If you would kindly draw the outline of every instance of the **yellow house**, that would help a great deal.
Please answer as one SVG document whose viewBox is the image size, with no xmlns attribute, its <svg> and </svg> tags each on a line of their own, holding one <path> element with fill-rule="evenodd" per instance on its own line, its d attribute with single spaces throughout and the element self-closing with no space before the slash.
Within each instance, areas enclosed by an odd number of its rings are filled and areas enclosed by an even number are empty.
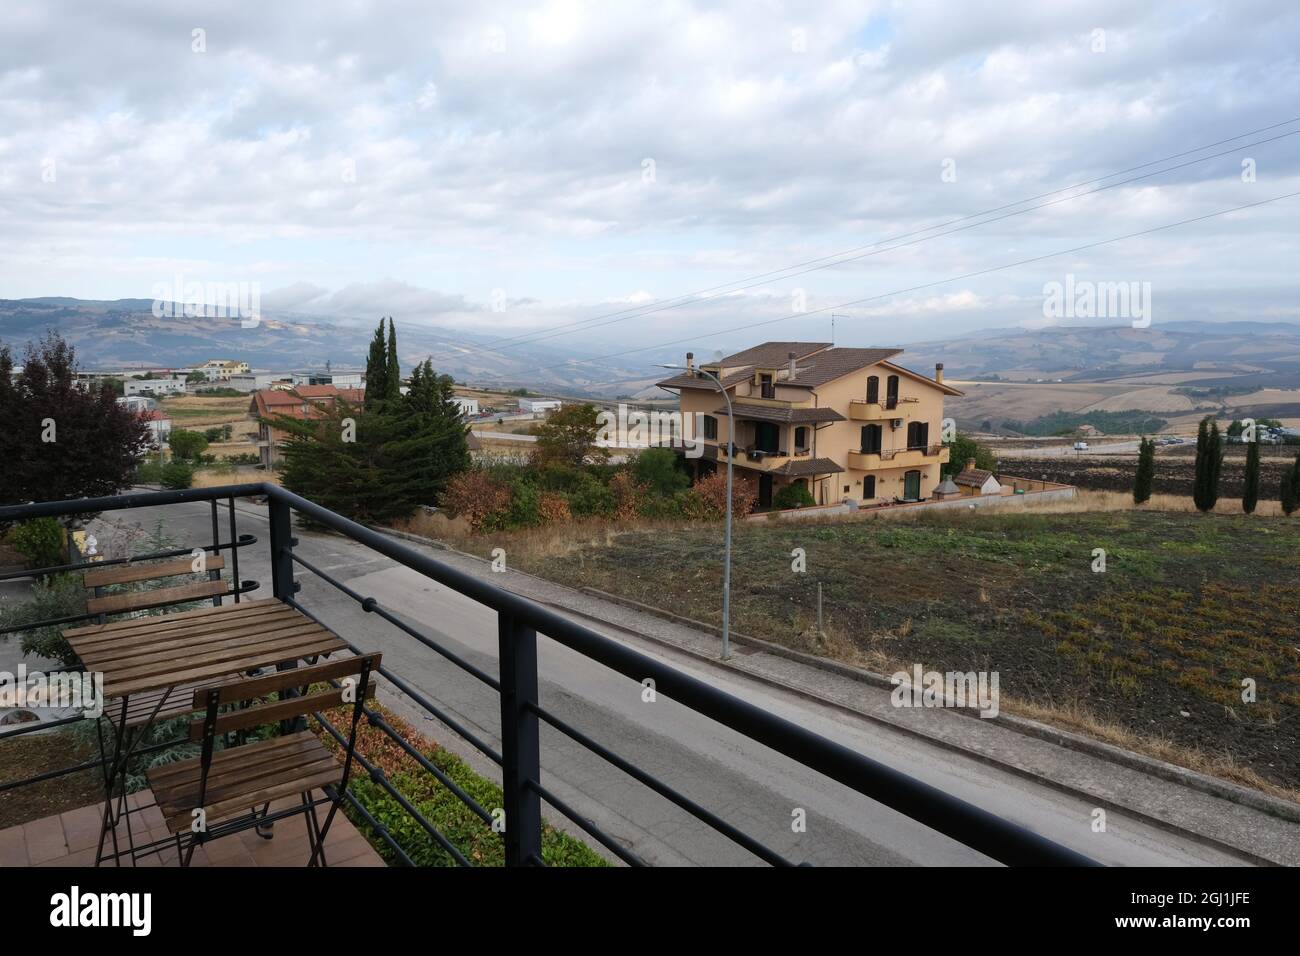
<svg viewBox="0 0 1300 956">
<path fill-rule="evenodd" d="M 693 463 L 697 475 L 711 472 L 732 457 L 734 467 L 756 479 L 760 507 L 770 507 L 774 493 L 787 483 L 803 482 L 818 505 L 854 500 L 866 506 L 900 500 L 920 500 L 930 497 L 940 480 L 940 468 L 950 453 L 940 442 L 944 396 L 963 393 L 943 383 L 942 364 L 937 365 L 932 379 L 894 363 L 903 350 L 891 348 L 835 348 L 829 343 L 769 342 L 698 367 L 719 376 L 731 399 L 736 419 L 732 424 L 716 382 L 699 372 L 688 353 L 685 371 L 657 384 L 678 391 L 685 434 L 704 441 L 704 455 Z M 702 435 L 692 432 L 697 413 L 702 414 Z"/>
</svg>

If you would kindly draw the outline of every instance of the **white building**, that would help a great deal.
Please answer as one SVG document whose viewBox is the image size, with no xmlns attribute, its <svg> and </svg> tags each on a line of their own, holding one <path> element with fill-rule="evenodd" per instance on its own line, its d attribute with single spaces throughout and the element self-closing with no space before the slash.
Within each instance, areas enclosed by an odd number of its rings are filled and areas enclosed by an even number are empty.
<svg viewBox="0 0 1300 956">
<path fill-rule="evenodd" d="M 148 409 L 140 412 L 141 416 L 147 421 L 151 435 L 153 447 L 158 448 L 169 441 L 172 424 L 171 420 L 163 412 L 153 409 Z"/>
<path fill-rule="evenodd" d="M 185 394 L 187 385 L 183 379 L 127 379 L 124 383 L 124 392 L 126 396 L 132 396 L 147 392 L 157 395 L 166 395 Z"/>
<path fill-rule="evenodd" d="M 272 383 L 282 379 L 287 379 L 288 375 L 273 373 L 248 373 L 231 374 L 227 383 L 229 387 L 243 393 L 249 393 L 259 390 L 272 387 Z"/>
<path fill-rule="evenodd" d="M 520 411 L 534 414 L 546 414 L 556 410 L 562 407 L 562 402 L 558 400 L 535 399 L 521 398 L 519 401 L 519 407 Z"/>
<path fill-rule="evenodd" d="M 357 370 L 348 370 L 319 369 L 292 372 L 290 377 L 294 386 L 305 385 L 332 385 L 340 389 L 354 389 L 363 387 L 364 372 Z"/>
<path fill-rule="evenodd" d="M 479 403 L 477 399 L 453 396 L 451 400 L 458 406 L 463 417 L 470 417 L 479 415 Z"/>
</svg>

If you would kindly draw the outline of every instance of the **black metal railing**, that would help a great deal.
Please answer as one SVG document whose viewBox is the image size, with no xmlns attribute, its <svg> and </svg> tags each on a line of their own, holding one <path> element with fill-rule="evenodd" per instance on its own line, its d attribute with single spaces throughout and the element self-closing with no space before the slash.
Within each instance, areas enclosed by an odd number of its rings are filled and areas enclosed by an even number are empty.
<svg viewBox="0 0 1300 956">
<path fill-rule="evenodd" d="M 539 732 L 542 722 L 596 755 L 767 863 L 782 865 L 794 862 L 545 708 L 538 694 L 538 638 L 540 634 L 639 684 L 652 679 L 656 692 L 987 856 L 1010 865 L 1096 865 L 1082 855 L 714 687 L 530 601 L 416 551 L 393 536 L 362 525 L 273 484 L 255 483 L 212 488 L 126 494 L 114 497 L 0 507 L 0 522 L 219 500 L 231 501 L 230 548 L 240 547 L 248 536 L 236 537 L 233 501 L 237 498 L 266 496 L 273 596 L 320 621 L 299 599 L 298 566 L 494 690 L 500 700 L 501 740 L 499 751 L 387 665 L 378 672 L 404 695 L 501 767 L 504 815 L 506 865 L 541 865 L 543 800 L 627 864 L 638 865 L 644 861 L 541 783 L 543 757 Z M 479 603 L 497 613 L 499 676 L 495 678 L 295 552 L 294 512 L 314 525 L 344 536 Z M 493 817 L 371 707 L 365 708 L 366 718 L 491 827 Z M 464 855 L 388 779 L 381 769 L 358 754 L 359 766 L 459 864 L 469 865 Z M 407 852 L 352 793 L 343 799 L 403 864 L 412 862 Z M 314 715 L 327 733 L 342 741 L 341 732 L 322 714 Z M 99 767 L 97 760 L 59 773 Z M 33 778 L 4 785 L 1 791 L 33 782 Z M 56 725 L 52 723 L 21 729 L 24 733 Z M 363 650 L 339 634 L 355 653 Z"/>
</svg>

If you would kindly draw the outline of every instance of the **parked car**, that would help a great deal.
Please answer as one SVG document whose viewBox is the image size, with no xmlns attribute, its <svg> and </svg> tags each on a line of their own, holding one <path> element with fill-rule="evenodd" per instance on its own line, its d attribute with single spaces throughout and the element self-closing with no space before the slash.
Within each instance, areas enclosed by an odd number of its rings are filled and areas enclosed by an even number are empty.
<svg viewBox="0 0 1300 956">
<path fill-rule="evenodd" d="M 1088 450 L 1089 446 L 1086 441 L 1076 441 L 1073 446 L 1074 450 L 1079 451 L 1083 451 Z"/>
</svg>

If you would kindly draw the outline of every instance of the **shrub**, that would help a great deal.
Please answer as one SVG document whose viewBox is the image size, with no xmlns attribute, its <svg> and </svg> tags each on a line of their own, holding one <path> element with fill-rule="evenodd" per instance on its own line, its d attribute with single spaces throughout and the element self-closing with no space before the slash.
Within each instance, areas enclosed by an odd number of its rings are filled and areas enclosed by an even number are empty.
<svg viewBox="0 0 1300 956">
<path fill-rule="evenodd" d="M 196 459 L 208 448 L 208 440 L 203 434 L 196 431 L 181 429 L 172 429 L 168 439 L 168 444 L 177 459 Z"/>
<path fill-rule="evenodd" d="M 513 495 L 510 486 L 482 469 L 471 469 L 457 474 L 451 478 L 442 496 L 442 505 L 452 517 L 465 517 L 471 530 L 476 533 L 501 527 L 511 507 Z"/>
<path fill-rule="evenodd" d="M 540 493 L 537 486 L 527 481 L 518 481 L 513 485 L 509 510 L 506 520 L 507 527 L 532 527 L 541 523 L 540 508 Z"/>
<path fill-rule="evenodd" d="M 697 501 L 697 512 L 701 517 L 720 518 L 725 517 L 727 480 L 725 470 L 720 469 L 713 474 L 696 482 L 691 490 Z M 757 500 L 757 495 L 753 480 L 741 474 L 733 474 L 732 505 L 734 515 L 746 515 L 752 510 Z"/>
<path fill-rule="evenodd" d="M 578 489 L 587 478 L 587 473 L 581 468 L 563 462 L 556 461 L 547 463 L 536 469 L 536 479 L 539 487 L 546 490 L 559 492 L 570 493 Z"/>
<path fill-rule="evenodd" d="M 187 462 L 177 460 L 166 464 L 161 468 L 160 479 L 162 486 L 169 489 L 185 489 L 192 486 L 194 474 L 194 467 Z"/>
<path fill-rule="evenodd" d="M 805 484 L 800 482 L 796 482 L 780 487 L 773 496 L 773 509 L 782 510 L 811 506 L 815 504 L 813 497 Z"/>
<path fill-rule="evenodd" d="M 564 495 L 557 492 L 544 491 L 540 494 L 539 499 L 538 510 L 541 521 L 545 523 L 567 522 L 573 518 L 568 499 Z"/>
<path fill-rule="evenodd" d="M 85 592 L 78 574 L 57 574 L 46 578 L 33 587 L 30 600 L 16 606 L 0 606 L 0 628 L 16 627 L 27 622 L 72 617 L 85 613 Z M 68 625 L 57 625 L 21 632 L 21 650 L 24 655 L 35 655 L 59 661 L 65 668 L 78 664 L 78 658 L 61 634 L 62 629 Z"/>
<path fill-rule="evenodd" d="M 650 448 L 638 455 L 633 464 L 633 472 L 637 480 L 646 486 L 657 495 L 669 497 L 690 487 L 690 478 L 680 465 L 680 458 L 669 448 Z"/>
<path fill-rule="evenodd" d="M 580 517 L 613 517 L 616 504 L 615 494 L 611 488 L 588 476 L 581 483 L 569 496 L 569 506 L 574 515 Z"/>
<path fill-rule="evenodd" d="M 53 567 L 65 563 L 65 539 L 64 530 L 56 518 L 47 517 L 27 520 L 20 523 L 9 533 L 8 540 L 27 559 L 29 567 L 36 568 Z"/>
<path fill-rule="evenodd" d="M 637 516 L 644 505 L 648 495 L 648 487 L 637 480 L 630 471 L 619 471 L 611 481 L 610 486 L 614 499 L 613 518 L 622 521 L 631 520 Z"/>
</svg>

